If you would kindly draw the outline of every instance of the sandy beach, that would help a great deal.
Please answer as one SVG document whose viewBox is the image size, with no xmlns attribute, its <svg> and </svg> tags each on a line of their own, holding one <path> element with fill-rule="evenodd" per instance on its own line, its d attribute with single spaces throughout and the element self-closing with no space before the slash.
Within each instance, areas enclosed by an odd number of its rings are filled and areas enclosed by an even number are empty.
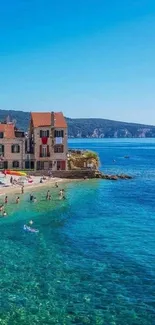
<svg viewBox="0 0 155 325">
<path fill-rule="evenodd" d="M 11 175 L 7 175 L 5 176 L 4 174 L 0 173 L 0 182 L 3 184 L 0 184 L 0 196 L 4 196 L 10 193 L 12 193 L 21 194 L 22 180 L 23 182 L 24 188 L 24 192 L 29 191 L 43 187 L 45 187 L 49 186 L 54 187 L 55 183 L 57 182 L 58 184 L 71 181 L 72 180 L 57 178 L 49 178 L 47 177 L 41 184 L 40 182 L 40 178 L 42 177 L 35 176 L 31 176 L 31 183 L 27 183 L 29 182 L 25 179 L 24 182 L 22 177 L 20 181 L 20 177 L 16 176 L 13 177 L 17 184 L 13 185 L 10 182 Z"/>
</svg>

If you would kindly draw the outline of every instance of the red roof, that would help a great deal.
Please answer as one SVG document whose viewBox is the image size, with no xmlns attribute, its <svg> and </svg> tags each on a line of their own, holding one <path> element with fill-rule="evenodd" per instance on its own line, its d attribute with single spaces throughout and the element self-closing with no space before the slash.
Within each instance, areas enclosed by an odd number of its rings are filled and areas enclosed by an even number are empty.
<svg viewBox="0 0 155 325">
<path fill-rule="evenodd" d="M 42 113 L 44 112 L 32 112 L 31 115 L 31 117 L 33 124 L 34 127 L 42 127 L 51 126 L 51 114 L 53 113 L 48 112 Z M 59 128 L 67 128 L 67 124 L 65 118 L 61 112 L 58 112 L 54 113 L 54 127 Z"/>
<path fill-rule="evenodd" d="M 4 138 L 8 139 L 15 138 L 15 134 L 14 125 L 12 124 L 0 124 L 0 132 L 3 132 L 4 134 Z"/>
</svg>

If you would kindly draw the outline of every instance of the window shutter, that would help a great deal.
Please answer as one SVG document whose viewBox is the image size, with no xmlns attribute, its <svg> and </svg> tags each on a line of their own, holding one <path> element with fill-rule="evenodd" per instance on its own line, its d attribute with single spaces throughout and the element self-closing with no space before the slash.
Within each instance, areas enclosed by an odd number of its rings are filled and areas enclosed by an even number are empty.
<svg viewBox="0 0 155 325">
<path fill-rule="evenodd" d="M 16 152 L 20 153 L 20 146 L 18 144 L 18 151 Z"/>
<path fill-rule="evenodd" d="M 11 151 L 13 154 L 14 150 L 14 145 L 12 145 L 11 147 Z"/>
<path fill-rule="evenodd" d="M 42 145 L 40 145 L 40 158 L 42 155 Z"/>
<path fill-rule="evenodd" d="M 4 155 L 4 145 L 2 145 L 2 152 Z"/>
<path fill-rule="evenodd" d="M 49 130 L 47 130 L 47 136 L 49 139 Z"/>
<path fill-rule="evenodd" d="M 62 139 L 64 136 L 64 131 L 62 129 L 61 134 Z"/>
<path fill-rule="evenodd" d="M 49 158 L 50 154 L 49 149 L 49 145 L 47 145 L 47 155 Z"/>
<path fill-rule="evenodd" d="M 40 130 L 40 138 L 42 138 L 42 130 Z"/>
</svg>

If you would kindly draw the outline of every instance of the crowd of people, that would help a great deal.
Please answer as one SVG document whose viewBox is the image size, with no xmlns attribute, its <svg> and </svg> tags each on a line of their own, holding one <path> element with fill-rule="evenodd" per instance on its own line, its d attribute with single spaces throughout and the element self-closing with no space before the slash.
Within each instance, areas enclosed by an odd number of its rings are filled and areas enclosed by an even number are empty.
<svg viewBox="0 0 155 325">
<path fill-rule="evenodd" d="M 0 205 L 0 213 L 1 217 L 6 217 L 7 215 L 6 209 L 5 209 L 8 203 L 8 196 L 5 196 L 4 201 L 4 203 Z M 66 198 L 64 194 L 64 189 L 60 189 L 59 194 L 59 199 L 61 200 L 65 200 Z M 31 192 L 30 197 L 30 202 L 37 202 L 37 199 Z M 52 198 L 50 192 L 50 190 L 48 190 L 46 194 L 46 200 L 51 200 Z M 20 201 L 20 196 L 17 196 L 15 200 L 15 202 L 17 205 Z M 22 185 L 21 190 L 21 194 L 24 194 L 24 185 Z M 57 188 L 58 188 L 58 184 L 56 181 L 55 186 Z"/>
</svg>

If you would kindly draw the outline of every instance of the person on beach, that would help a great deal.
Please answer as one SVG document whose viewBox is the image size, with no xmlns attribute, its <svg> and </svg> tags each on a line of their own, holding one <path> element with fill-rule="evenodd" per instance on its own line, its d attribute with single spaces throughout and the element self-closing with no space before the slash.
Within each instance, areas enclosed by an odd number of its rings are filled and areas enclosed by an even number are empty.
<svg viewBox="0 0 155 325">
<path fill-rule="evenodd" d="M 22 185 L 21 190 L 21 194 L 24 194 L 24 185 Z"/>
<path fill-rule="evenodd" d="M 8 198 L 9 197 L 5 196 L 5 204 L 9 203 L 8 202 Z"/>
<path fill-rule="evenodd" d="M 48 175 L 50 179 L 52 176 L 52 171 L 50 170 L 48 170 Z"/>
<path fill-rule="evenodd" d="M 10 183 L 13 184 L 13 177 L 11 175 L 10 179 Z"/>
<path fill-rule="evenodd" d="M 16 199 L 16 204 L 18 204 L 20 200 L 19 195 Z"/>
</svg>

